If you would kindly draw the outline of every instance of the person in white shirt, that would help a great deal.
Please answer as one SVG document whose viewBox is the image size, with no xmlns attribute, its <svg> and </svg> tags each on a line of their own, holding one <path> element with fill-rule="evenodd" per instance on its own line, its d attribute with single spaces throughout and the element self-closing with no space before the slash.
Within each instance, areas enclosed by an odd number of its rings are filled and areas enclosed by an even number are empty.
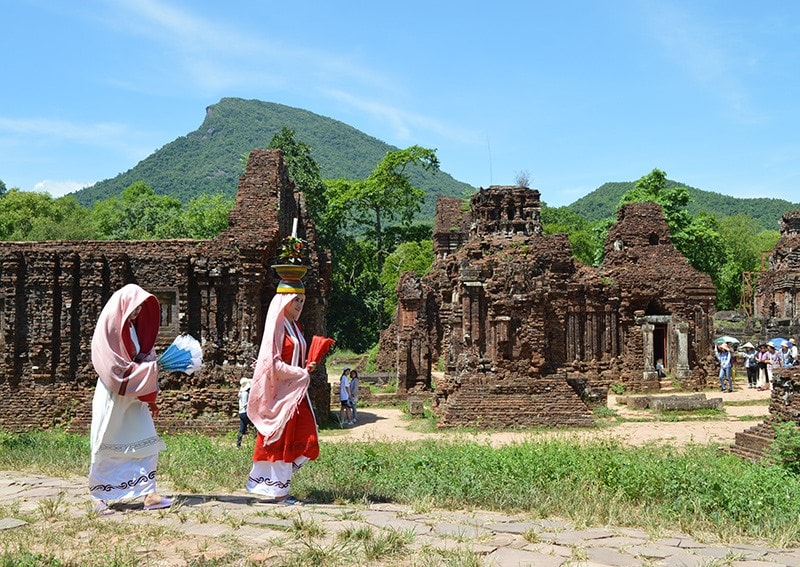
<svg viewBox="0 0 800 567">
<path fill-rule="evenodd" d="M 351 424 L 355 424 L 357 417 L 357 406 L 358 396 L 359 380 L 357 370 L 351 370 L 349 378 L 350 382 L 349 387 L 349 403 L 352 413 Z"/>
<path fill-rule="evenodd" d="M 349 379 L 350 371 L 349 367 L 345 367 L 340 378 L 340 403 L 341 405 L 339 415 L 340 423 L 347 425 L 349 425 L 352 419 L 352 414 L 350 406 L 350 381 Z"/>
</svg>

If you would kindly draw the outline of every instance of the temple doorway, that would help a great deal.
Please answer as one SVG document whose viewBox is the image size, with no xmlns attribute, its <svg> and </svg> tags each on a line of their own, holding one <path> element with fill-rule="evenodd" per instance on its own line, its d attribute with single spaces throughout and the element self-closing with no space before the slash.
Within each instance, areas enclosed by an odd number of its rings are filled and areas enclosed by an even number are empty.
<svg viewBox="0 0 800 567">
<path fill-rule="evenodd" d="M 668 369 L 667 342 L 667 324 L 655 324 L 653 331 L 653 358 L 652 365 L 657 368 L 657 364 L 660 360 L 664 366 L 665 371 Z"/>
</svg>

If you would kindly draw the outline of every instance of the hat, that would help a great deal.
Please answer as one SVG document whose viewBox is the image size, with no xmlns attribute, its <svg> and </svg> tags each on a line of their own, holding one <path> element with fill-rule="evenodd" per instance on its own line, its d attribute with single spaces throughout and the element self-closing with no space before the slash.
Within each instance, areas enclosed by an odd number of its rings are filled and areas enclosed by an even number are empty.
<svg viewBox="0 0 800 567">
<path fill-rule="evenodd" d="M 747 342 L 741 346 L 743 347 L 741 348 L 755 348 L 753 344 L 749 342 Z"/>
<path fill-rule="evenodd" d="M 774 350 L 775 346 L 773 342 L 768 342 L 766 345 L 767 347 L 772 348 L 773 348 Z"/>
<path fill-rule="evenodd" d="M 796 340 L 794 338 L 790 338 L 789 341 L 789 343 L 794 344 L 792 345 L 796 344 Z"/>
<path fill-rule="evenodd" d="M 301 278 L 306 274 L 308 267 L 300 264 L 279 264 L 273 266 L 280 278 L 276 293 L 286 293 L 305 294 L 304 285 Z"/>
<path fill-rule="evenodd" d="M 251 378 L 243 377 L 240 381 L 240 386 L 242 389 L 246 389 L 250 388 L 252 384 L 252 380 Z"/>
<path fill-rule="evenodd" d="M 727 344 L 723 343 L 722 343 L 718 345 L 721 350 L 729 351 L 730 350 Z"/>
</svg>

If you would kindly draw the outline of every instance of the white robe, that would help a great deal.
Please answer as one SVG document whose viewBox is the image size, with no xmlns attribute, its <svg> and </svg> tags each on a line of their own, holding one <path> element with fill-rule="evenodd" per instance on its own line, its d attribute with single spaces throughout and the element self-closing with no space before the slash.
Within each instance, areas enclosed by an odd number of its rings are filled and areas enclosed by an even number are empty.
<svg viewBox="0 0 800 567">
<path fill-rule="evenodd" d="M 166 447 L 156 432 L 152 416 L 147 405 L 134 396 L 121 396 L 110 391 L 99 379 L 93 399 L 91 433 L 91 463 L 89 475 L 89 486 L 92 497 L 103 500 L 133 499 L 156 491 L 156 469 L 158 453 Z M 132 338 L 138 350 L 138 342 L 132 330 Z"/>
</svg>

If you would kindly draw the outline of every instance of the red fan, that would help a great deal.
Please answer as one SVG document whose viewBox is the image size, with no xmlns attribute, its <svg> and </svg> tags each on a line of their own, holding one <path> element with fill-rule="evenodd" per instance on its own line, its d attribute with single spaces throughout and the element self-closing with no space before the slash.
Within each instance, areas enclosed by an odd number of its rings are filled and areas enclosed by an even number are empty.
<svg viewBox="0 0 800 567">
<path fill-rule="evenodd" d="M 333 339 L 321 336 L 315 335 L 312 338 L 307 357 L 307 364 L 311 362 L 320 363 L 322 359 L 329 351 L 331 347 L 335 342 Z"/>
</svg>

